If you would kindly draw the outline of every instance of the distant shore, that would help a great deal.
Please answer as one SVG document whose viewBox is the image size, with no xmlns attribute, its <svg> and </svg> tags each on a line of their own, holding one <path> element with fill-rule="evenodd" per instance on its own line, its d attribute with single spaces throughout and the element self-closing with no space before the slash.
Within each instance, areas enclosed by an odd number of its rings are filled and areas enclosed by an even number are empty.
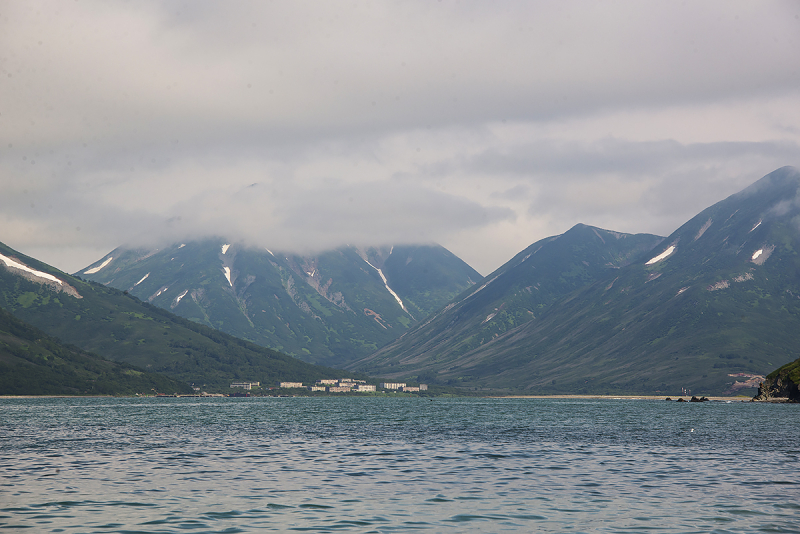
<svg viewBox="0 0 800 534">
<path fill-rule="evenodd" d="M 497 398 L 541 399 L 593 399 L 616 400 L 664 400 L 670 398 L 673 402 L 681 398 L 687 401 L 693 397 L 690 395 L 675 396 L 669 395 L 661 395 L 657 396 L 651 395 L 576 395 L 564 394 L 562 395 L 508 395 L 493 397 Z M 749 402 L 752 398 L 748 396 L 706 396 L 705 398 L 711 401 L 745 401 Z"/>
<path fill-rule="evenodd" d="M 681 398 L 687 401 L 693 396 L 679 396 L 663 395 L 659 396 L 649 395 L 586 395 L 564 394 L 556 394 L 552 395 L 488 395 L 483 398 L 508 399 L 588 399 L 611 400 L 664 400 L 669 398 L 674 402 Z M 45 398 L 117 398 L 164 398 L 151 395 L 147 396 L 127 395 L 123 396 L 105 395 L 0 395 L 0 399 L 22 399 Z M 708 396 L 704 398 L 713 401 L 751 401 L 751 396 Z M 342 395 L 328 395 L 332 397 L 339 397 Z M 217 398 L 227 398 L 225 397 L 213 397 Z M 253 396 L 252 398 L 261 397 Z"/>
</svg>

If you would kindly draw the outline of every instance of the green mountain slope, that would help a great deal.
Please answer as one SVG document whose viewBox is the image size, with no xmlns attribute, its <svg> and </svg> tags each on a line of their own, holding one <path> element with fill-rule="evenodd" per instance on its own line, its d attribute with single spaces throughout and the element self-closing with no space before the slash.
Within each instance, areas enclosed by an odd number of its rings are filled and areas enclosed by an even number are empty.
<svg viewBox="0 0 800 534">
<path fill-rule="evenodd" d="M 340 371 L 315 366 L 179 317 L 167 311 L 143 302 L 118 290 L 79 280 L 32 258 L 27 257 L 0 243 L 0 306 L 22 320 L 61 340 L 114 361 L 125 362 L 153 372 L 163 373 L 183 382 L 224 390 L 235 380 L 255 381 L 270 384 L 280 380 L 295 381 L 312 381 L 320 378 L 343 375 Z"/>
<path fill-rule="evenodd" d="M 620 268 L 658 244 L 663 238 L 647 234 L 629 235 L 579 224 L 560 236 L 546 238 L 531 245 L 484 279 L 480 285 L 466 291 L 442 310 L 411 331 L 365 359 L 350 366 L 371 373 L 389 373 L 395 376 L 417 375 L 421 381 L 434 381 L 439 370 L 453 365 L 465 354 L 480 347 L 515 327 L 534 320 L 559 298 Z"/>
<path fill-rule="evenodd" d="M 72 346 L 65 345 L 34 327 L 21 321 L 5 310 L 0 309 L 0 395 L 123 395 L 163 393 L 192 393 L 189 385 L 159 374 L 146 372 L 131 365 L 110 361 Z"/>
<path fill-rule="evenodd" d="M 800 190 L 800 173 L 791 167 L 771 173 L 748 188 L 704 210 L 663 241 L 653 252 L 621 270 L 554 303 L 537 319 L 513 329 L 441 366 L 433 357 L 418 360 L 402 371 L 407 374 L 430 373 L 443 382 L 484 387 L 513 388 L 532 392 L 609 393 L 680 393 L 682 387 L 704 395 L 753 391 L 738 389 L 748 377 L 756 377 L 797 358 L 800 347 Z M 389 363 L 413 362 L 413 353 Z"/>
<path fill-rule="evenodd" d="M 362 249 L 349 246 L 311 256 L 290 255 L 228 243 L 221 239 L 208 239 L 151 250 L 116 249 L 92 267 L 79 273 L 81 277 L 127 291 L 132 295 L 191 320 L 261 345 L 285 352 L 309 362 L 338 366 L 368 354 L 395 338 L 479 279 L 479 274 L 444 248 L 437 246 L 404 246 Z"/>
</svg>

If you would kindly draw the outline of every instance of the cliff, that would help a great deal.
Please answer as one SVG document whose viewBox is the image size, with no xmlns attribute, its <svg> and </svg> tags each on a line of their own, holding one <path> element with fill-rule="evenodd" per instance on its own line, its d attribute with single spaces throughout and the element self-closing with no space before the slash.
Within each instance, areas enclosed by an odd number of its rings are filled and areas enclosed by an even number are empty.
<svg viewBox="0 0 800 534">
<path fill-rule="evenodd" d="M 783 366 L 769 374 L 759 387 L 758 394 L 752 399 L 756 401 L 783 400 L 790 402 L 800 402 L 800 390 L 797 388 L 800 383 L 800 358 Z"/>
</svg>

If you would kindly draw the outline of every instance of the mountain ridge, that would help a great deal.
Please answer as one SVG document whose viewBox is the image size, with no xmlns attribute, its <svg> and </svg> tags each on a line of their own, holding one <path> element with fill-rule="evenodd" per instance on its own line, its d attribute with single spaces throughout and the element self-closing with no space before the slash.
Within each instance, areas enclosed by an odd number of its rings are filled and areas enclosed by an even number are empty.
<svg viewBox="0 0 800 534">
<path fill-rule="evenodd" d="M 800 346 L 800 266 L 796 250 L 800 248 L 800 172 L 786 166 L 699 213 L 665 239 L 658 247 L 629 265 L 559 299 L 535 320 L 515 327 L 445 363 L 413 350 L 391 354 L 379 365 L 356 364 L 350 367 L 393 377 L 424 375 L 427 380 L 456 385 L 490 388 L 513 387 L 522 392 L 561 393 L 671 393 L 700 388 L 709 393 L 732 393 L 742 390 L 743 379 L 765 374 L 778 365 L 796 359 L 796 346 Z M 372 360 L 388 352 L 384 347 Z"/>
<path fill-rule="evenodd" d="M 314 363 L 341 365 L 357 357 L 365 356 L 396 337 L 480 278 L 478 273 L 443 247 L 415 245 L 376 247 L 343 247 L 313 255 L 292 255 L 264 248 L 247 246 L 218 238 L 172 244 L 155 250 L 118 248 L 77 274 L 84 278 L 127 291 L 133 295 L 191 320 Z"/>
<path fill-rule="evenodd" d="M 369 372 L 380 368 L 382 373 L 396 374 L 396 370 L 373 366 L 373 362 L 403 352 L 416 350 L 418 354 L 435 354 L 438 360 L 454 361 L 461 355 L 519 325 L 535 319 L 542 311 L 563 295 L 594 280 L 606 272 L 627 264 L 640 253 L 650 250 L 664 238 L 647 234 L 624 234 L 578 223 L 563 234 L 542 239 L 532 244 L 485 278 L 478 287 L 469 289 L 413 330 L 349 367 Z"/>
<path fill-rule="evenodd" d="M 226 390 L 231 381 L 242 380 L 258 381 L 269 384 L 280 380 L 311 381 L 322 378 L 352 374 L 306 363 L 291 357 L 182 318 L 121 291 L 73 277 L 35 259 L 26 256 L 0 243 L 0 255 L 28 269 L 8 268 L 4 261 L 0 261 L 0 307 L 27 323 L 66 344 L 70 344 L 114 361 L 128 363 L 149 371 L 161 373 L 184 382 L 219 390 Z M 53 282 L 49 276 L 75 288 L 77 296 L 54 291 Z M 50 283 L 41 283 L 19 273 L 32 271 L 39 272 L 38 278 Z"/>
</svg>

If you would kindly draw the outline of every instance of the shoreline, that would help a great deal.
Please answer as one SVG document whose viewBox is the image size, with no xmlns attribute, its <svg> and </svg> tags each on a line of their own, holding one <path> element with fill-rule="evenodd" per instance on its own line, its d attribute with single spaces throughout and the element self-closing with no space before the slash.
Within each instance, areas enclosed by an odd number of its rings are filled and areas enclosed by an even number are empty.
<svg viewBox="0 0 800 534">
<path fill-rule="evenodd" d="M 585 399 L 608 400 L 654 400 L 663 401 L 669 398 L 674 402 L 681 398 L 687 401 L 692 398 L 692 395 L 673 396 L 669 395 L 598 395 L 582 395 L 562 394 L 560 395 L 511 395 L 492 397 L 496 398 L 540 399 Z M 748 402 L 752 400 L 752 397 L 746 396 L 705 396 L 710 401 L 720 401 L 724 402 L 731 401 L 737 401 Z"/>
<path fill-rule="evenodd" d="M 655 400 L 664 401 L 668 397 L 674 402 L 681 398 L 687 401 L 691 399 L 692 395 L 675 396 L 663 395 L 659 396 L 651 395 L 612 395 L 566 394 L 556 394 L 552 395 L 487 395 L 482 398 L 495 399 L 572 399 L 577 400 L 581 399 L 604 400 Z M 72 399 L 95 398 L 162 398 L 152 395 L 148 396 L 126 395 L 122 396 L 106 395 L 0 395 L 0 399 L 36 399 L 57 398 Z M 709 401 L 738 401 L 749 402 L 753 398 L 748 396 L 706 396 Z M 781 402 L 780 398 L 775 400 L 759 401 L 753 402 Z M 226 398 L 228 397 L 208 396 L 208 398 Z M 188 394 L 187 397 L 197 397 Z M 336 394 L 330 397 L 338 397 Z M 260 398 L 255 396 L 249 398 Z M 322 397 L 318 395 L 314 397 Z"/>
</svg>

